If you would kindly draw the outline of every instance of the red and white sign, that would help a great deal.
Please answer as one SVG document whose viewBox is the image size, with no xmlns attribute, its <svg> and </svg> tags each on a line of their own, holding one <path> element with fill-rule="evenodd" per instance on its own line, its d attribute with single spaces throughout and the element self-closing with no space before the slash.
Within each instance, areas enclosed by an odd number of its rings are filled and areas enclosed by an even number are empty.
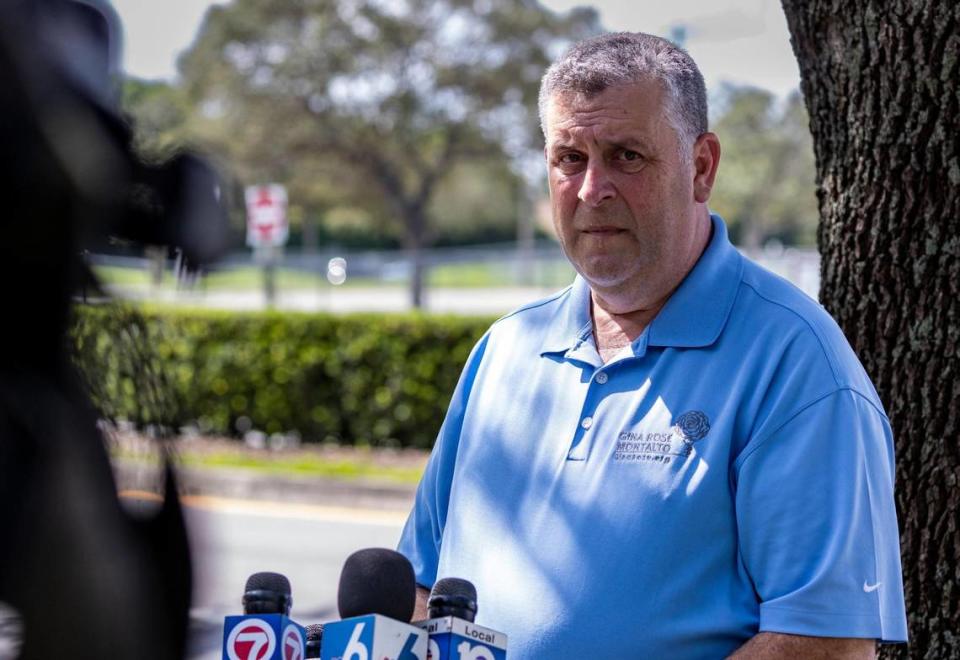
<svg viewBox="0 0 960 660">
<path fill-rule="evenodd" d="M 247 619 L 239 622 L 230 632 L 226 644 L 226 649 L 230 660 L 262 660 L 271 657 L 276 647 L 276 635 L 272 627 L 265 621 L 258 619 Z"/>
<path fill-rule="evenodd" d="M 275 184 L 248 186 L 245 191 L 245 197 L 247 212 L 247 244 L 252 247 L 265 246 L 281 246 L 286 243 L 288 235 L 288 227 L 286 214 L 287 206 L 287 193 L 283 186 Z"/>
</svg>

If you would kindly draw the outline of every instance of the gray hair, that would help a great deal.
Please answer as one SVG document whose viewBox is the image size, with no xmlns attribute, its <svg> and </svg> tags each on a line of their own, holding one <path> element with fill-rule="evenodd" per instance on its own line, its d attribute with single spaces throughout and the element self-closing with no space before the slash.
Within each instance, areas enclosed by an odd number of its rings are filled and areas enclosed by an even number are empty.
<svg viewBox="0 0 960 660">
<path fill-rule="evenodd" d="M 653 79 L 661 81 L 667 97 L 665 107 L 667 119 L 676 132 L 684 155 L 698 137 L 708 130 L 706 89 L 703 77 L 696 64 L 686 51 L 666 39 L 645 33 L 618 32 L 596 36 L 573 45 L 562 57 L 552 64 L 542 78 L 538 100 L 541 128 L 546 136 L 546 115 L 548 102 L 555 94 L 578 93 L 593 97 L 610 87 Z"/>
</svg>

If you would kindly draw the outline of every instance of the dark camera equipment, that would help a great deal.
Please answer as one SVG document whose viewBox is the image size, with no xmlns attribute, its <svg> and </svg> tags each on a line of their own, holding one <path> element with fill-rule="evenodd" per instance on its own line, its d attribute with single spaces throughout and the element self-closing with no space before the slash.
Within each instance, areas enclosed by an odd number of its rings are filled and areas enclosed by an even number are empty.
<svg viewBox="0 0 960 660">
<path fill-rule="evenodd" d="M 220 255 L 226 241 L 226 215 L 219 201 L 216 172 L 199 157 L 185 152 L 163 163 L 142 163 L 132 147 L 132 131 L 120 112 L 116 89 L 119 24 L 110 6 L 93 0 L 5 0 L 0 6 L 0 302 L 0 499 L 0 601 L 20 616 L 19 658 L 31 659 L 59 657 L 67 647 L 72 658 L 182 658 L 185 648 L 191 587 L 189 549 L 172 469 L 164 467 L 165 499 L 149 515 L 133 516 L 121 506 L 94 409 L 70 359 L 68 330 L 75 293 L 93 282 L 82 257 L 84 249 L 113 237 L 136 243 L 170 246 L 196 267 Z"/>
</svg>

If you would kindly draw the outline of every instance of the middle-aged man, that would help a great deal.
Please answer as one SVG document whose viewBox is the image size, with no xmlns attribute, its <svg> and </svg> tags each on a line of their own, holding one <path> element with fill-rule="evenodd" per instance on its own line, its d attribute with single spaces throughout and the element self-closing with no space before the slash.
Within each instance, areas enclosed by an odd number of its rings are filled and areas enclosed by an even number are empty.
<svg viewBox="0 0 960 660">
<path fill-rule="evenodd" d="M 744 258 L 730 245 L 724 223 L 706 208 L 721 156 L 718 137 L 708 131 L 704 79 L 687 53 L 665 40 L 641 33 L 604 35 L 576 45 L 547 71 L 540 92 L 553 218 L 563 249 L 579 274 L 570 288 L 497 320 L 474 349 L 462 374 L 399 544 L 416 569 L 421 614 L 428 588 L 440 577 L 455 576 L 474 581 L 481 599 L 477 623 L 508 633 L 511 658 L 847 658 L 873 658 L 876 641 L 905 641 L 906 627 L 893 492 L 893 453 L 890 427 L 876 392 L 840 330 L 820 306 L 792 286 Z"/>
</svg>

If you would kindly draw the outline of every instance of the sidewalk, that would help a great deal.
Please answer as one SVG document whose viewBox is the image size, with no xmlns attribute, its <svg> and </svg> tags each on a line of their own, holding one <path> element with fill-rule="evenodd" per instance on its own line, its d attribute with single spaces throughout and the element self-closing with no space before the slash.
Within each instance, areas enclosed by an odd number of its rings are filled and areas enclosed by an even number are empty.
<svg viewBox="0 0 960 660">
<path fill-rule="evenodd" d="M 184 496 L 212 496 L 245 500 L 258 500 L 289 503 L 311 504 L 397 511 L 410 509 L 417 486 L 359 479 L 340 479 L 264 473 L 256 469 L 211 467 L 181 467 L 176 472 L 180 494 Z M 159 467 L 135 460 L 116 459 L 113 466 L 119 492 L 139 491 L 156 492 L 160 474 Z"/>
<path fill-rule="evenodd" d="M 400 451 L 305 445 L 297 449 L 274 452 L 247 448 L 242 441 L 219 438 L 194 438 L 175 441 L 175 453 L 198 460 L 186 461 L 176 467 L 179 495 L 188 497 L 205 496 L 244 500 L 392 511 L 409 511 L 417 484 L 383 477 L 346 477 L 299 473 L 295 470 L 203 465 L 203 455 L 232 455 L 254 457 L 260 465 L 269 467 L 271 462 L 302 458 L 333 464 L 346 462 L 361 465 L 400 468 L 415 475 L 426 464 L 427 452 L 411 450 Z M 122 493 L 141 493 L 143 497 L 162 492 L 162 475 L 156 443 L 136 434 L 113 434 L 114 449 L 112 461 L 118 491 Z"/>
</svg>

